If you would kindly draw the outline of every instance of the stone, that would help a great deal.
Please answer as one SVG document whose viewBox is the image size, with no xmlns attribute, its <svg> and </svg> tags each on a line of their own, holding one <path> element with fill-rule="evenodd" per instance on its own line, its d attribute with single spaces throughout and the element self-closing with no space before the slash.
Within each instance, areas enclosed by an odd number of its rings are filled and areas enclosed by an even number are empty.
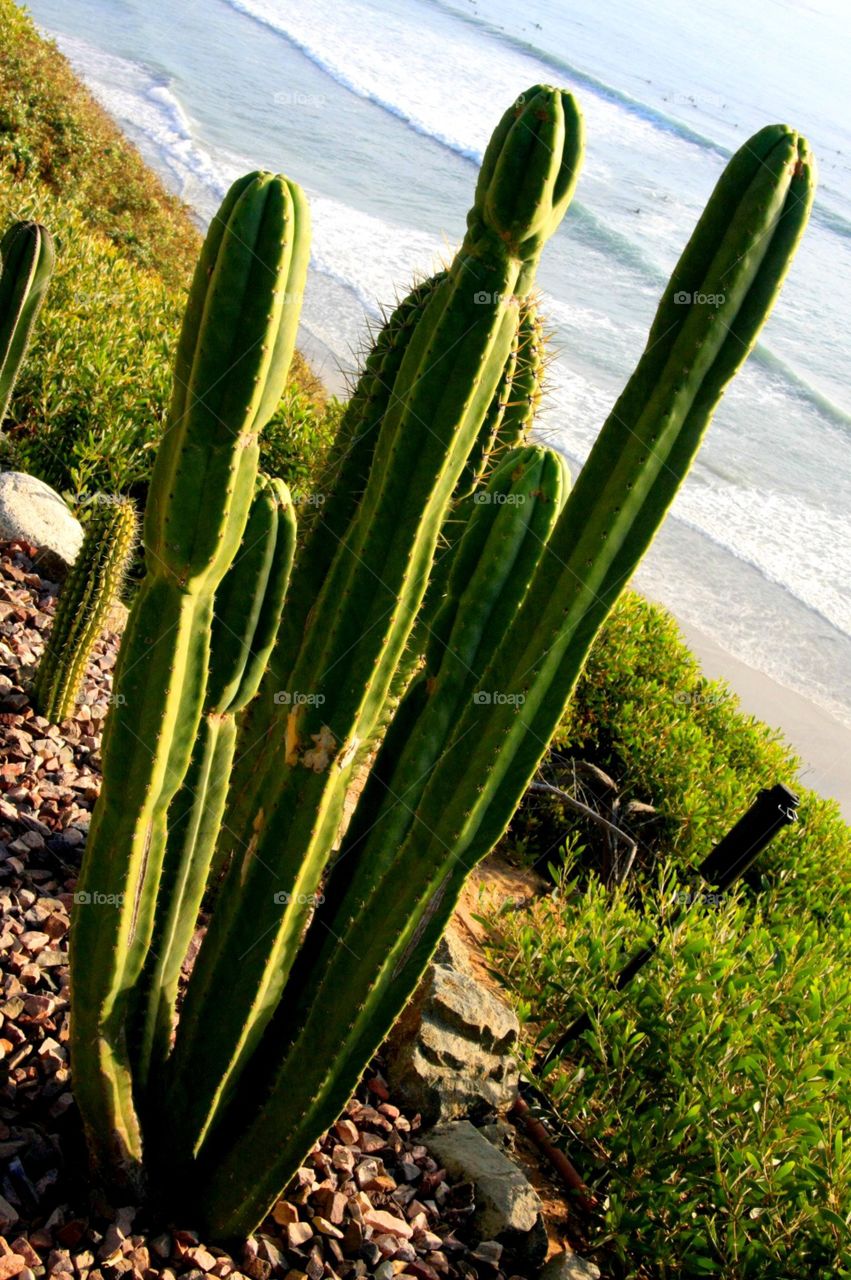
<svg viewBox="0 0 851 1280">
<path fill-rule="evenodd" d="M 5 1234 L 9 1227 L 13 1226 L 20 1219 L 16 1209 L 0 1194 L 0 1234 Z"/>
<path fill-rule="evenodd" d="M 26 1262 L 23 1256 L 15 1253 L 8 1253 L 0 1257 L 0 1280 L 11 1280 L 11 1277 L 17 1276 L 26 1266 Z"/>
<path fill-rule="evenodd" d="M 491 1112 L 507 1109 L 517 1096 L 519 1073 L 514 1053 L 519 1034 L 519 1022 L 510 1007 L 469 973 L 445 964 L 433 963 L 393 1030 L 386 1047 L 387 1073 L 395 1096 L 410 1109 L 419 1112 L 426 1126 L 462 1117 L 482 1118 Z"/>
<path fill-rule="evenodd" d="M 436 1127 L 423 1136 L 430 1151 L 453 1179 L 472 1182 L 475 1188 L 475 1211 L 472 1222 L 479 1240 L 500 1242 L 515 1261 L 530 1267 L 539 1267 L 546 1257 L 547 1237 L 540 1198 L 519 1168 L 500 1150 L 493 1146 L 469 1121 L 463 1120 Z"/>
<path fill-rule="evenodd" d="M 599 1280 L 601 1274 L 598 1267 L 575 1253 L 564 1252 L 554 1256 L 539 1273 L 538 1280 Z"/>
<path fill-rule="evenodd" d="M 35 561 L 38 571 L 53 579 L 62 579 L 79 552 L 83 537 L 83 529 L 59 494 L 49 486 L 35 477 L 19 472 L 9 471 L 0 473 L 0 540 L 20 540 L 40 549 Z"/>
<path fill-rule="evenodd" d="M 413 1230 L 408 1223 L 385 1210 L 379 1209 L 370 1209 L 364 1213 L 364 1221 L 367 1226 L 372 1228 L 376 1233 L 387 1234 L 403 1239 L 408 1239 L 413 1235 Z"/>
<path fill-rule="evenodd" d="M 302 1247 L 305 1243 L 311 1239 L 314 1234 L 314 1230 L 311 1223 L 301 1222 L 287 1224 L 285 1231 L 288 1247 L 292 1249 L 296 1249 Z"/>
</svg>

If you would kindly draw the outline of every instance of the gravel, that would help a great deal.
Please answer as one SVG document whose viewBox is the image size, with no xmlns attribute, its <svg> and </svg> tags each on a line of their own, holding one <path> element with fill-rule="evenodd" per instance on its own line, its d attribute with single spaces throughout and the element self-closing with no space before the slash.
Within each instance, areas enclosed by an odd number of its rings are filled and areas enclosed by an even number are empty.
<svg viewBox="0 0 851 1280">
<path fill-rule="evenodd" d="M 56 727 L 35 714 L 26 695 L 54 608 L 57 587 L 33 571 L 37 549 L 24 543 L 0 543 L 0 1280 L 119 1280 L 201 1280 L 206 1276 L 253 1280 L 327 1280 L 374 1276 L 375 1280 L 507 1280 L 511 1265 L 499 1242 L 477 1240 L 471 1227 L 476 1208 L 473 1184 L 450 1180 L 420 1138 L 420 1117 L 394 1106 L 380 1068 L 373 1066 L 338 1123 L 320 1140 L 261 1229 L 238 1254 L 229 1253 L 201 1239 L 190 1224 L 153 1220 L 137 1205 L 110 1206 L 88 1194 L 81 1131 L 71 1089 L 67 948 L 74 889 L 92 807 L 98 795 L 100 730 L 110 702 L 118 635 L 108 630 L 96 647 L 76 717 Z"/>
</svg>

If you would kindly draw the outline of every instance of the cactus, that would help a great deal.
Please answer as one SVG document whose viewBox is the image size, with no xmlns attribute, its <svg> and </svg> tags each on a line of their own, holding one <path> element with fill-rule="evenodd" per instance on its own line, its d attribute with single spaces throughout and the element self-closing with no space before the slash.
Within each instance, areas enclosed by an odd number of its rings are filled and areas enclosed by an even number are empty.
<svg viewBox="0 0 851 1280">
<path fill-rule="evenodd" d="M 16 380 L 53 272 L 55 256 L 52 238 L 46 228 L 35 222 L 17 222 L 11 225 L 0 242 L 0 427 L 5 419 Z"/>
<path fill-rule="evenodd" d="M 747 354 L 779 288 L 810 209 L 814 174 L 804 139 L 780 125 L 761 132 L 729 164 L 664 293 L 646 350 L 569 495 L 559 456 L 537 445 L 510 449 L 534 412 L 540 353 L 533 311 L 526 345 L 517 333 L 540 253 L 571 199 L 581 155 L 581 118 L 568 94 L 536 86 L 504 116 L 486 152 L 464 241 L 449 271 L 392 316 L 355 395 L 337 457 L 335 496 L 300 548 L 273 656 L 259 681 L 282 595 L 294 530 L 283 513 L 280 575 L 273 574 L 264 487 L 249 516 L 261 415 L 242 408 L 250 390 L 267 402 L 263 372 L 217 383 L 218 413 L 197 414 L 195 394 L 229 342 L 265 353 L 279 344 L 261 341 L 287 265 L 282 254 L 262 303 L 258 279 L 227 309 L 217 283 L 223 258 L 229 284 L 248 265 L 227 233 L 248 193 L 274 180 L 246 179 L 228 199 L 201 259 L 179 352 L 173 418 L 157 459 L 146 524 L 148 574 L 122 646 L 117 683 L 145 751 L 135 749 L 122 705 L 112 711 L 104 748 L 104 789 L 94 817 L 81 888 L 120 896 L 112 913 L 78 911 L 72 940 L 73 1044 L 77 1093 L 95 1155 L 135 1174 L 143 1158 L 160 1192 L 222 1239 L 252 1231 L 324 1127 L 339 1113 L 365 1065 L 412 992 L 471 868 L 498 841 L 549 742 L 596 632 L 646 549 L 687 471 L 723 388 Z M 212 859 L 230 863 L 188 984 L 171 1044 L 176 984 Z M 346 829 L 346 808 L 363 746 L 387 729 Z M 220 819 L 237 712 L 260 682 L 261 695 L 241 716 L 244 751 Z M 423 615 L 421 668 L 396 704 L 392 689 Z M 454 501 L 459 523 L 433 589 L 436 547 Z M 237 238 L 270 254 L 260 217 Z M 470 466 L 488 484 L 469 490 Z M 248 519 L 257 524 L 236 559 Z M 511 378 L 512 398 L 493 403 Z"/>
<path fill-rule="evenodd" d="M 155 905 L 167 899 L 172 886 L 161 884 L 168 808 L 187 772 L 203 710 L 215 594 L 241 542 L 256 481 L 259 433 L 281 398 L 292 355 L 308 258 L 309 220 L 301 189 L 279 176 L 257 173 L 236 181 L 211 225 L 194 276 L 177 350 L 172 400 L 151 483 L 144 528 L 146 574 L 128 620 L 115 677 L 116 701 L 107 720 L 103 743 L 103 787 L 91 827 L 71 938 L 71 968 L 75 999 L 72 1047 L 76 1064 L 76 1095 L 97 1169 L 108 1181 L 136 1186 L 142 1179 L 142 1139 L 133 1087 L 127 1026 L 129 995 L 140 978 L 153 935 Z"/>
<path fill-rule="evenodd" d="M 58 723 L 73 715 L 93 647 L 104 629 L 110 612 L 118 600 L 136 541 L 137 525 L 134 503 L 128 499 L 107 498 L 99 501 L 93 509 L 81 547 L 61 592 L 53 623 L 35 680 L 33 694 L 34 705 L 46 719 Z"/>
<path fill-rule="evenodd" d="M 302 1157 L 316 1133 L 339 1111 L 373 1051 L 412 992 L 473 866 L 501 837 L 550 740 L 595 634 L 644 552 L 686 473 L 724 386 L 746 356 L 781 284 L 809 212 L 813 188 L 812 166 L 805 141 L 788 129 L 766 129 L 732 159 L 663 295 L 644 355 L 603 429 L 545 547 L 512 623 L 502 631 L 478 682 L 479 691 L 500 693 L 500 700 L 454 703 L 428 770 L 409 769 L 404 754 L 383 784 L 386 824 L 374 826 L 357 852 L 357 866 L 349 878 L 344 855 L 336 865 L 345 877 L 335 893 L 334 872 L 308 932 L 302 954 L 255 1060 L 250 1096 L 266 1099 L 260 1107 L 235 1105 L 201 1155 L 199 1201 L 211 1227 L 229 1235 L 247 1230 L 270 1197 L 276 1167 L 289 1169 Z M 674 299 L 684 291 L 696 297 L 725 294 L 723 318 L 700 303 L 682 305 Z M 432 709 L 427 703 L 406 739 L 409 747 Z"/>
<path fill-rule="evenodd" d="M 479 488 L 505 451 L 516 448 L 527 440 L 541 399 L 543 371 L 543 328 L 535 300 L 527 297 L 520 306 L 517 330 L 511 352 L 504 368 L 503 375 L 474 448 L 469 456 L 456 495 L 456 504 Z"/>
<path fill-rule="evenodd" d="M 373 734 L 424 593 L 439 531 L 454 489 L 501 375 L 516 329 L 516 302 L 530 291 L 543 244 L 561 220 L 575 184 L 581 137 L 575 105 L 569 95 L 543 88 L 505 116 L 486 153 L 464 242 L 447 276 L 434 291 L 408 343 L 376 444 L 367 487 L 313 605 L 303 640 L 291 663 L 275 662 L 290 673 L 281 690 L 296 700 L 254 754 L 254 778 L 228 806 L 222 837 L 236 854 L 189 985 L 177 1031 L 170 1107 L 179 1123 L 172 1137 L 177 1158 L 191 1159 L 232 1093 L 276 1008 L 304 926 L 304 903 L 313 901 L 336 839 L 358 747 Z M 224 981 L 236 996 L 219 1010 L 215 1041 L 208 1036 L 208 1002 Z"/>
<path fill-rule="evenodd" d="M 296 522 L 289 491 L 282 481 L 259 476 L 240 548 L 216 592 L 204 711 L 185 780 L 171 803 L 167 820 L 168 834 L 163 866 L 163 881 L 170 886 L 170 897 L 158 915 L 145 968 L 136 995 L 139 1008 L 133 1066 L 140 1090 L 145 1091 L 151 1069 L 162 1069 L 170 1046 L 181 966 L 191 941 L 206 886 L 218 878 L 219 869 L 211 861 L 230 778 L 236 743 L 236 717 L 255 695 L 276 638 L 294 554 Z"/>
</svg>

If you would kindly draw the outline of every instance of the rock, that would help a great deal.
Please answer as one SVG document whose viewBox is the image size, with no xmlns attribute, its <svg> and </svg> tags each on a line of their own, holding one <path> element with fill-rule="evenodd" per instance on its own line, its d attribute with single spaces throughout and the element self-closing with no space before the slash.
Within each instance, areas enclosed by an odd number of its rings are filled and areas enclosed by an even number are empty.
<svg viewBox="0 0 851 1280">
<path fill-rule="evenodd" d="M 464 1120 L 436 1127 L 423 1137 L 430 1151 L 451 1177 L 469 1180 L 475 1187 L 474 1227 L 480 1240 L 500 1242 L 516 1261 L 531 1267 L 541 1266 L 547 1251 L 547 1236 L 543 1218 L 543 1206 L 537 1194 L 520 1169 L 501 1151 L 494 1147 L 469 1121 Z"/>
<path fill-rule="evenodd" d="M 4 1198 L 0 1195 L 0 1234 L 5 1234 L 9 1227 L 13 1226 L 19 1219 L 19 1215 L 13 1206 Z"/>
<path fill-rule="evenodd" d="M 564 1252 L 554 1256 L 539 1273 L 538 1280 L 599 1280 L 601 1274 L 598 1267 L 577 1254 Z"/>
<path fill-rule="evenodd" d="M 513 1052 L 519 1033 L 519 1024 L 513 1011 L 470 973 L 440 963 L 430 966 L 421 985 L 394 1028 L 386 1047 L 387 1072 L 395 1097 L 422 1115 L 424 1124 L 431 1125 L 464 1116 L 480 1116 L 509 1107 L 517 1094 L 518 1070 Z M 452 954 L 447 945 L 443 955 Z"/>
<path fill-rule="evenodd" d="M 0 1280 L 11 1280 L 11 1277 L 19 1275 L 26 1265 L 25 1259 L 21 1255 L 13 1253 L 8 1253 L 0 1257 Z"/>
<path fill-rule="evenodd" d="M 0 539 L 26 542 L 40 549 L 35 563 L 39 571 L 53 578 L 62 579 L 79 552 L 83 537 L 83 529 L 59 494 L 38 478 L 19 472 L 0 472 Z"/>
</svg>

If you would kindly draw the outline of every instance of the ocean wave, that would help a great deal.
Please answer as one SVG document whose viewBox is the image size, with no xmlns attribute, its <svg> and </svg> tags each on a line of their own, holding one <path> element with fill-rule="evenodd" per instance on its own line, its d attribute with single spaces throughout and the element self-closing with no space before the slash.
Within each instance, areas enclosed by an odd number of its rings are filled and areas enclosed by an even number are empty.
<svg viewBox="0 0 851 1280">
<path fill-rule="evenodd" d="M 436 130 L 415 113 L 398 102 L 379 93 L 356 76 L 345 70 L 339 61 L 330 58 L 299 34 L 294 24 L 287 22 L 283 13 L 271 12 L 262 5 L 249 0 L 223 0 L 233 9 L 270 30 L 284 39 L 342 87 L 394 116 L 421 135 L 445 147 L 474 164 L 482 162 L 483 150 L 468 146 L 456 136 Z"/>
<path fill-rule="evenodd" d="M 447 0 L 429 0 L 432 4 L 467 24 L 484 31 L 490 36 L 568 77 L 574 84 L 579 85 L 661 130 L 727 159 L 732 154 L 730 150 L 714 139 L 696 130 L 677 117 L 669 115 L 602 80 L 572 63 L 533 43 L 511 33 L 481 16 L 459 9 Z"/>
<path fill-rule="evenodd" d="M 688 481 L 677 497 L 671 514 L 680 522 L 702 534 L 727 553 L 756 569 L 766 580 L 780 586 L 843 635 L 851 637 L 851 598 L 847 578 L 847 565 L 851 560 L 851 528 L 843 516 L 793 494 L 768 492 L 744 485 L 707 485 Z"/>
<path fill-rule="evenodd" d="M 851 430 L 851 415 L 808 381 L 789 364 L 766 346 L 758 344 L 752 353 L 751 359 L 785 384 L 784 388 L 790 396 L 806 404 L 833 426 L 838 427 L 844 432 Z"/>
<path fill-rule="evenodd" d="M 77 37 L 52 33 L 57 45 L 106 111 L 134 138 L 147 142 L 167 169 L 179 194 L 185 195 L 188 182 L 200 185 L 209 195 L 210 208 L 204 211 L 209 215 L 240 170 L 241 161 L 235 156 L 230 164 L 216 158 L 198 141 L 189 118 L 170 82 L 156 76 L 141 64 L 98 49 Z"/>
</svg>

